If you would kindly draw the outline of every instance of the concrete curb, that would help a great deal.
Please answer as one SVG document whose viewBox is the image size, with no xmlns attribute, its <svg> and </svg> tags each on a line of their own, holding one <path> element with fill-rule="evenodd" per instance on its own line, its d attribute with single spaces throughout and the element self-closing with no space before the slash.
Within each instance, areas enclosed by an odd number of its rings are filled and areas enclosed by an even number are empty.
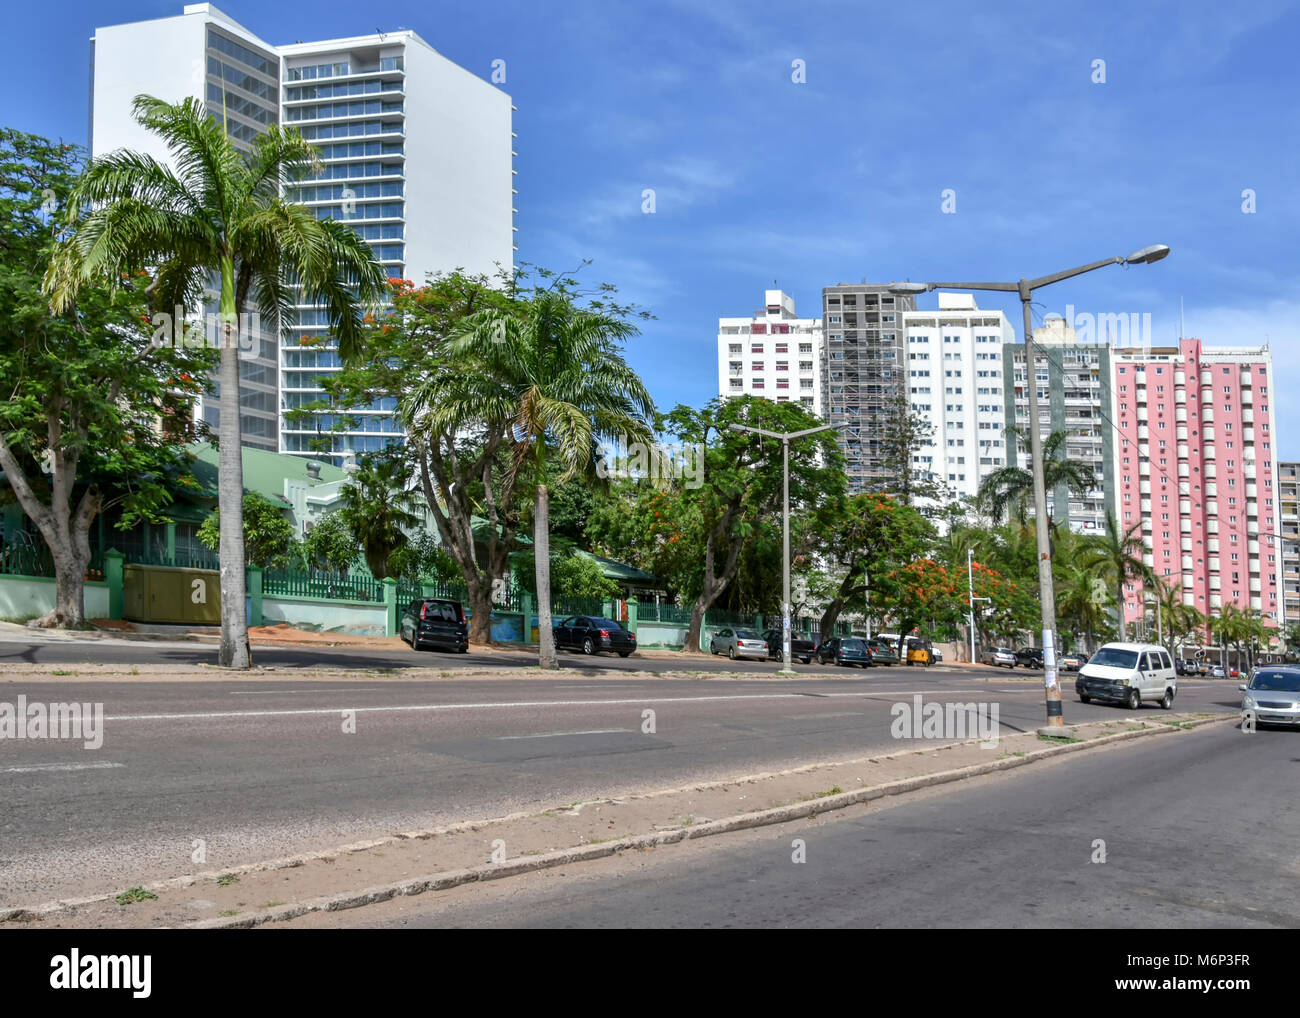
<svg viewBox="0 0 1300 1018">
<path fill-rule="evenodd" d="M 706 822 L 692 826 L 523 857 L 503 863 L 445 872 L 274 908 L 255 915 L 207 919 L 183 926 L 188 929 L 250 929 L 270 922 L 285 921 L 318 911 L 341 911 L 411 895 L 450 888 L 477 881 L 500 879 L 545 869 L 607 857 L 626 851 L 660 846 L 803 819 L 866 802 L 1018 767 L 1056 756 L 1187 727 L 1195 727 L 1225 720 L 1236 720 L 1237 714 L 1219 717 L 1181 720 L 1178 726 L 1156 721 L 1157 727 L 1134 730 L 1080 742 L 1051 746 L 1017 757 L 1006 757 L 984 763 L 900 780 L 808 801 Z"/>
</svg>

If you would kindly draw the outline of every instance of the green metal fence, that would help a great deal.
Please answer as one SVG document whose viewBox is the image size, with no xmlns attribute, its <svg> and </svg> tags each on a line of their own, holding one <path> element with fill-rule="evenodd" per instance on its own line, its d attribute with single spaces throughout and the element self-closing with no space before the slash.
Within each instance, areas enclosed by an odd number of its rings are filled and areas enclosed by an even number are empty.
<svg viewBox="0 0 1300 1018">
<path fill-rule="evenodd" d="M 680 625 L 689 625 L 691 618 L 692 608 L 688 606 L 684 607 L 666 603 L 657 603 L 648 602 L 638 604 L 638 619 L 641 621 Z"/>
<path fill-rule="evenodd" d="M 293 570 L 266 570 L 263 574 L 262 588 L 263 596 L 288 597 L 307 597 L 324 599 L 383 603 L 384 598 L 382 581 L 376 580 L 371 575 L 341 574 L 318 571 L 304 572 Z"/>
<path fill-rule="evenodd" d="M 562 618 L 575 615 L 594 616 L 603 616 L 606 612 L 606 606 L 603 600 L 599 598 L 588 598 L 558 597 L 553 600 L 552 611 L 553 618 Z"/>
<path fill-rule="evenodd" d="M 43 541 L 39 543 L 25 544 L 13 544 L 0 546 L 0 575 L 9 575 L 53 578 L 56 574 L 53 559 L 47 545 Z M 102 554 L 97 550 L 92 550 L 91 559 L 87 566 L 85 578 L 89 580 L 104 580 Z"/>
</svg>

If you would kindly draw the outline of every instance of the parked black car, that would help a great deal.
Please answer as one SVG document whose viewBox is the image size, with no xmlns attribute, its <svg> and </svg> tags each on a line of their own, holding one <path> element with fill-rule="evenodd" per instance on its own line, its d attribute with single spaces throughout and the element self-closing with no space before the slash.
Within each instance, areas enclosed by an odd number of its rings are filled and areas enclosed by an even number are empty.
<svg viewBox="0 0 1300 1018">
<path fill-rule="evenodd" d="M 454 600 L 434 598 L 423 598 L 411 602 L 402 615 L 399 630 L 400 638 L 411 645 L 414 650 L 419 651 L 434 647 L 443 647 L 463 653 L 468 651 L 468 627 L 462 605 Z"/>
<path fill-rule="evenodd" d="M 1016 652 L 1016 665 L 1028 668 L 1036 668 L 1040 669 L 1044 667 L 1044 661 L 1043 650 L 1039 648 L 1030 647 L 1021 649 Z"/>
<path fill-rule="evenodd" d="M 872 653 L 862 638 L 833 638 L 825 641 L 816 648 L 815 655 L 819 664 L 832 662 L 836 665 L 857 665 L 864 668 L 872 667 Z"/>
<path fill-rule="evenodd" d="M 816 644 L 812 641 L 791 633 L 791 658 L 799 660 L 804 664 L 809 664 L 816 650 Z M 770 659 L 783 660 L 783 654 L 782 631 L 778 629 L 770 629 L 763 632 L 762 637 L 768 644 L 768 655 Z"/>
<path fill-rule="evenodd" d="M 603 651 L 617 652 L 620 657 L 627 657 L 636 650 L 636 636 L 616 621 L 597 617 L 574 616 L 557 623 L 553 628 L 557 648 L 569 649 L 590 655 Z"/>
</svg>

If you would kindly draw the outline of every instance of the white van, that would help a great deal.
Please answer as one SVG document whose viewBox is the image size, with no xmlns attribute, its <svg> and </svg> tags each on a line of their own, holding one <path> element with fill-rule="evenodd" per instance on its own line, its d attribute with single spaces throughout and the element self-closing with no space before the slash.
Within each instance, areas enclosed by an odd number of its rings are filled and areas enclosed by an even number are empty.
<svg viewBox="0 0 1300 1018">
<path fill-rule="evenodd" d="M 1135 710 L 1145 701 L 1158 701 L 1161 707 L 1169 709 L 1177 692 L 1177 677 L 1173 661 L 1167 650 L 1156 644 L 1122 643 L 1107 643 L 1080 669 L 1076 683 L 1076 692 L 1081 702 L 1087 703 L 1093 700 L 1122 703 Z"/>
</svg>

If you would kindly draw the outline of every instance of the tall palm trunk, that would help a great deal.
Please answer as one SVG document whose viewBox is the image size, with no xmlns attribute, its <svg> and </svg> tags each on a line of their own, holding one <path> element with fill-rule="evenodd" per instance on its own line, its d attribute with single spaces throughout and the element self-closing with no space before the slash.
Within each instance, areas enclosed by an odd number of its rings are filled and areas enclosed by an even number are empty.
<svg viewBox="0 0 1300 1018">
<path fill-rule="evenodd" d="M 546 484 L 538 484 L 536 491 L 534 522 L 534 547 L 535 573 L 538 601 L 539 665 L 545 669 L 557 669 L 558 665 L 552 622 L 549 545 L 549 492 Z"/>
<path fill-rule="evenodd" d="M 246 669 L 252 667 L 245 609 L 245 555 L 242 504 L 243 495 L 237 309 L 234 294 L 234 271 L 232 258 L 226 257 L 221 260 L 220 335 L 220 371 L 219 476 L 218 483 L 220 528 L 221 638 L 218 663 L 225 668 Z"/>
<path fill-rule="evenodd" d="M 1121 574 L 1121 580 L 1117 587 L 1117 609 L 1119 642 L 1127 642 L 1127 630 L 1125 617 L 1126 607 L 1124 599 L 1123 580 Z"/>
</svg>

